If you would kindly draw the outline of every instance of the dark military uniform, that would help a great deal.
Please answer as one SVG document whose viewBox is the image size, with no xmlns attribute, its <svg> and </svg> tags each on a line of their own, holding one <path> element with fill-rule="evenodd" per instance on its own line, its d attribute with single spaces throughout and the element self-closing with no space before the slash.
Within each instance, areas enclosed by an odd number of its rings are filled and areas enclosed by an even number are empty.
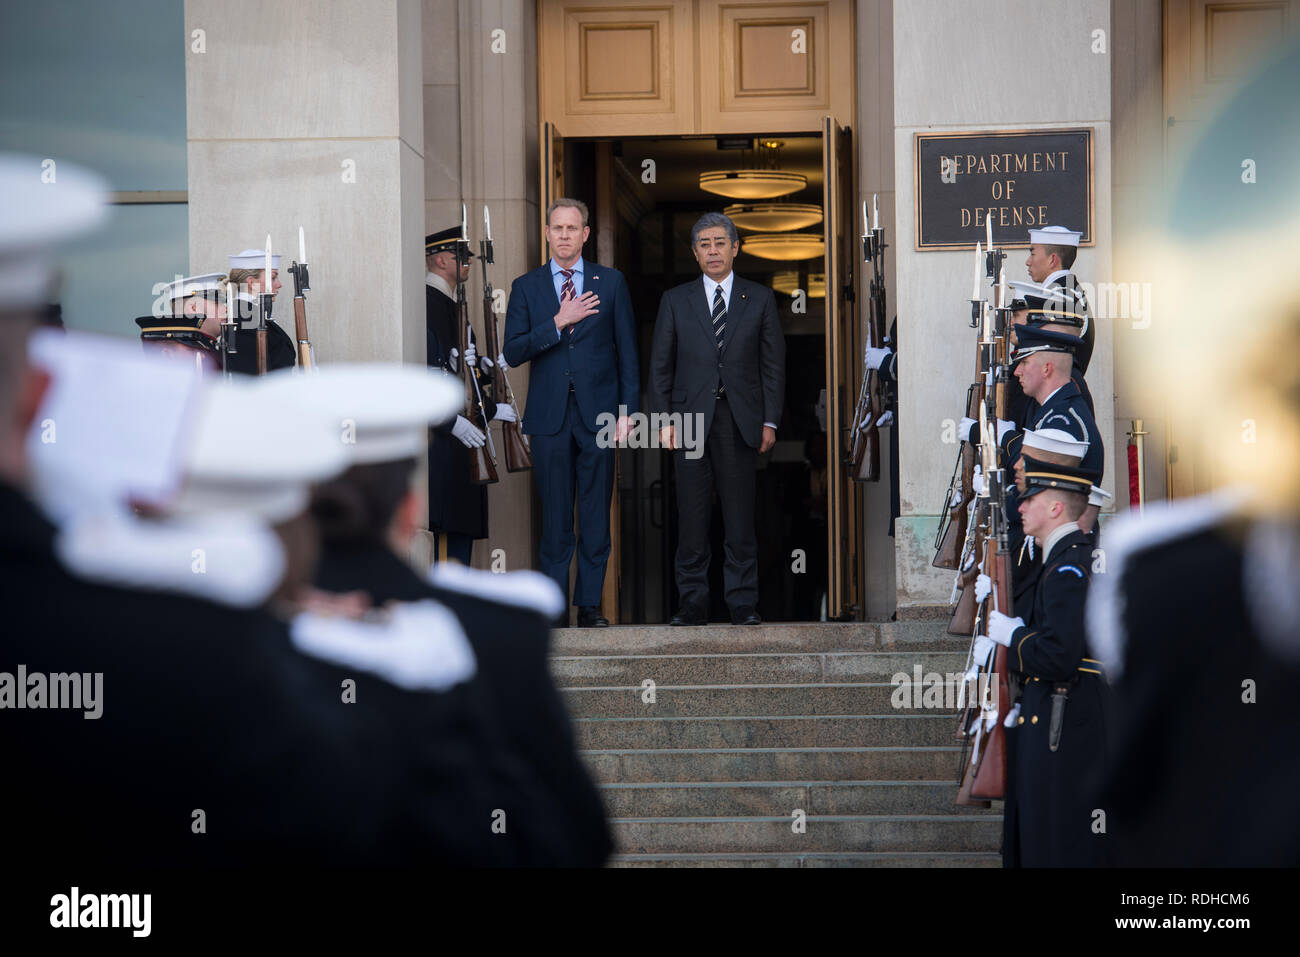
<svg viewBox="0 0 1300 957">
<path fill-rule="evenodd" d="M 1278 566 L 1278 553 L 1255 547 L 1260 527 L 1208 499 L 1194 499 L 1144 513 L 1142 537 L 1127 550 L 1111 552 L 1096 609 L 1090 609 L 1090 642 L 1124 664 L 1115 686 L 1116 711 L 1111 726 L 1113 747 L 1109 778 L 1103 797 L 1120 865 L 1148 867 L 1293 867 L 1300 859 L 1300 828 L 1296 823 L 1297 796 L 1300 792 L 1300 725 L 1293 691 L 1300 683 L 1300 625 L 1293 610 L 1276 618 L 1265 610 L 1270 603 L 1287 607 L 1296 587 L 1293 569 L 1271 584 L 1262 569 Z M 1247 701 L 1247 680 L 1254 700 Z"/>
<path fill-rule="evenodd" d="M 600 866 L 612 849 L 599 796 L 577 754 L 569 718 L 550 675 L 547 659 L 549 623 L 542 611 L 503 604 L 462 590 L 427 583 L 380 542 L 326 543 L 317 575 L 317 586 L 331 592 L 365 591 L 374 602 L 436 600 L 451 609 L 459 620 L 477 658 L 478 672 L 473 681 L 456 689 L 468 711 L 477 708 L 478 717 L 492 726 L 489 734 L 464 727 L 461 740 L 448 742 L 448 747 L 467 751 L 480 765 L 489 769 L 498 783 L 488 810 L 476 810 L 468 818 L 476 827 L 481 820 L 486 835 L 489 810 L 504 809 L 509 827 L 504 835 L 492 835 L 497 846 L 507 850 L 510 863 L 531 865 Z M 464 575 L 485 574 L 456 569 Z"/>
<path fill-rule="evenodd" d="M 1008 788 L 1014 792 L 1014 813 L 1007 816 L 1007 826 L 1017 832 L 1007 837 L 1008 866 L 1101 866 L 1107 862 L 1108 843 L 1105 835 L 1092 832 L 1095 793 L 1104 775 L 1106 763 L 1106 715 L 1109 693 L 1101 665 L 1089 652 L 1085 636 L 1085 605 L 1091 567 L 1092 545 L 1089 538 L 1075 528 L 1054 544 L 1044 563 L 1028 622 L 1013 633 L 1007 655 L 1010 667 L 1023 677 L 1019 718 L 1007 736 L 1014 739 L 1014 757 L 1008 768 Z M 1067 694 L 1058 748 L 1054 753 L 1048 745 L 1055 695 L 1063 688 Z"/>
<path fill-rule="evenodd" d="M 0 673 L 101 673 L 102 716 L 88 721 L 80 710 L 6 709 L 0 713 L 0 748 L 12 786 L 0 789 L 0 818 L 10 823 L 7 847 L 14 860 L 41 860 L 75 866 L 275 865 L 337 865 L 375 862 L 395 780 L 381 740 L 360 740 L 327 712 L 310 709 L 297 693 L 300 661 L 283 628 L 267 616 L 185 596 L 91 584 L 68 574 L 54 557 L 54 529 L 20 491 L 0 481 L 0 601 L 8 618 L 0 638 Z M 204 811 L 206 833 L 193 833 L 195 810 Z"/>
<path fill-rule="evenodd" d="M 1053 278 L 1043 285 L 1048 286 L 1058 286 L 1066 290 L 1075 302 L 1074 311 L 1086 315 L 1088 320 L 1082 332 L 1081 342 L 1077 355 L 1076 364 L 1079 368 L 1080 380 L 1085 375 L 1089 366 L 1094 347 L 1095 337 L 1095 321 L 1090 311 L 1090 307 L 1082 289 L 1078 284 L 1077 277 L 1071 272 L 1066 272 Z"/>
<path fill-rule="evenodd" d="M 297 358 L 296 346 L 290 336 L 273 319 L 267 322 L 267 372 L 295 367 Z M 254 319 L 250 328 L 241 327 L 236 332 L 236 353 L 229 358 L 229 369 L 237 374 L 258 375 L 257 360 L 257 323 Z"/>
<path fill-rule="evenodd" d="M 470 477 L 470 450 L 451 434 L 454 420 L 432 430 L 429 452 L 429 525 L 434 531 L 471 540 L 486 537 L 488 533 L 488 501 L 487 486 L 473 483 Z M 426 285 L 427 364 L 460 377 L 459 363 L 452 365 L 451 349 L 459 349 L 460 339 L 457 304 L 433 285 Z M 483 396 L 486 415 L 490 421 L 495 415 L 496 405 L 485 391 Z M 482 431 L 484 424 L 477 420 L 474 425 Z"/>
</svg>

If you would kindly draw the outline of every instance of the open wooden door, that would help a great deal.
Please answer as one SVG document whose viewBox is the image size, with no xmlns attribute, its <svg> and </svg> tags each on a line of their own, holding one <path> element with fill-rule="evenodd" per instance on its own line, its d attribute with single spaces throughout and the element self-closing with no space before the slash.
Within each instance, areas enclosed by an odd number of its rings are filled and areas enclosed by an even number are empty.
<svg viewBox="0 0 1300 957">
<path fill-rule="evenodd" d="M 540 131 L 539 141 L 541 154 L 539 163 L 540 181 L 540 206 L 539 227 L 541 231 L 540 254 L 540 264 L 548 261 L 550 255 L 545 236 L 545 214 L 551 203 L 557 198 L 565 195 L 564 190 L 563 138 L 553 123 L 544 122 Z"/>
<path fill-rule="evenodd" d="M 828 557 L 827 618 L 833 620 L 861 618 L 864 608 L 860 561 L 863 540 L 861 493 L 851 478 L 847 438 L 853 414 L 856 356 L 860 349 L 852 267 L 855 252 L 853 226 L 853 157 L 850 133 L 828 116 L 823 119 L 824 226 L 825 244 L 824 265 L 826 280 L 825 319 L 825 373 L 827 392 L 827 503 Z"/>
</svg>

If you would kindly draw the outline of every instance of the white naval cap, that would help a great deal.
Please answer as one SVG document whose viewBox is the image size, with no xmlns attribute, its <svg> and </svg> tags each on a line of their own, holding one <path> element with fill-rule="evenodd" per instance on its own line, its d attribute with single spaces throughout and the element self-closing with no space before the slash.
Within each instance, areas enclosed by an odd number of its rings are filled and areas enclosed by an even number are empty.
<svg viewBox="0 0 1300 957">
<path fill-rule="evenodd" d="M 1027 430 L 1023 431 L 1022 449 L 1045 451 L 1082 458 L 1089 448 L 1089 442 L 1078 440 L 1062 429 Z"/>
<path fill-rule="evenodd" d="M 1093 485 L 1090 491 L 1089 498 L 1089 505 L 1092 506 L 1102 507 L 1114 497 L 1099 486 Z"/>
<path fill-rule="evenodd" d="M 346 447 L 327 417 L 299 403 L 279 403 L 284 393 L 259 379 L 251 382 L 236 380 L 212 383 L 201 395 L 190 438 L 182 463 L 183 480 L 179 493 L 162 507 L 171 514 L 234 513 L 253 516 L 272 525 L 286 520 L 307 509 L 310 485 L 342 472 L 350 462 Z M 304 376 L 289 387 L 306 385 Z"/>
<path fill-rule="evenodd" d="M 370 363 L 341 363 L 320 367 L 307 376 L 289 368 L 271 373 L 261 380 L 273 409 L 301 403 L 330 421 L 336 440 L 340 437 L 351 464 L 370 464 L 418 456 L 428 445 L 428 427 L 450 420 L 464 405 L 463 385 L 447 373 L 421 365 Z"/>
<path fill-rule="evenodd" d="M 1018 280 L 1012 280 L 1007 283 L 1017 294 L 1014 298 L 1035 297 L 1047 301 L 1051 301 L 1063 303 L 1075 301 L 1073 295 L 1060 285 L 1046 285 L 1030 281 Z"/>
<path fill-rule="evenodd" d="M 205 381 L 189 363 L 176 363 L 140 349 L 138 341 L 77 331 L 36 330 L 28 344 L 29 362 L 50 374 L 50 385 L 28 435 L 26 446 L 33 477 L 31 486 L 40 505 L 54 524 L 61 525 L 79 517 L 123 508 L 130 501 L 166 501 L 180 485 L 180 449 Z"/>
<path fill-rule="evenodd" d="M 88 231 L 100 224 L 106 215 L 107 185 L 101 178 L 85 169 L 63 161 L 53 165 L 51 160 L 27 154 L 0 153 L 0 281 L 0 308 L 27 308 L 48 303 L 52 290 L 53 272 L 49 261 L 50 249 L 54 244 Z"/>
<path fill-rule="evenodd" d="M 209 273 L 178 279 L 166 285 L 166 297 L 172 300 L 186 298 L 190 296 L 207 293 L 220 293 L 224 288 L 226 277 L 225 273 Z"/>
<path fill-rule="evenodd" d="M 250 269 L 254 270 L 265 269 L 266 254 L 264 249 L 247 249 L 237 254 L 229 255 L 229 269 Z M 278 270 L 280 266 L 280 255 L 273 253 L 271 258 L 273 270 Z"/>
<path fill-rule="evenodd" d="M 1082 236 L 1082 232 L 1071 230 L 1065 227 L 1053 225 L 1041 228 L 1029 230 L 1030 243 L 1034 245 L 1052 245 L 1077 247 Z"/>
</svg>

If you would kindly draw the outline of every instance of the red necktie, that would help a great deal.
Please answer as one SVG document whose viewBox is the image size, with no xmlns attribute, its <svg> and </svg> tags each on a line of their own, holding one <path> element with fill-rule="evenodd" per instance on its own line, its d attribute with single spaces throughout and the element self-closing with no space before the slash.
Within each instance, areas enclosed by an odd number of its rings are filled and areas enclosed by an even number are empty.
<svg viewBox="0 0 1300 957">
<path fill-rule="evenodd" d="M 564 279 L 561 290 L 561 302 L 575 298 L 576 293 L 575 287 L 572 278 L 575 270 L 569 269 L 561 269 Z"/>
</svg>

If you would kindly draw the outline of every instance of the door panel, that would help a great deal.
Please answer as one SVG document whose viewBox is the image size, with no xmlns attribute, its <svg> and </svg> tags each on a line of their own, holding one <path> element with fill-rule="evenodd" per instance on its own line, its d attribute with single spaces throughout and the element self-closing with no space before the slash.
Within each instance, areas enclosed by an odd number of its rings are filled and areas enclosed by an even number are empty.
<svg viewBox="0 0 1300 957">
<path fill-rule="evenodd" d="M 553 122 L 543 122 L 539 140 L 541 154 L 539 163 L 540 179 L 540 204 L 539 217 L 541 233 L 540 256 L 540 264 L 549 260 L 549 249 L 545 238 L 546 211 L 555 199 L 564 195 L 563 138 Z"/>
<path fill-rule="evenodd" d="M 853 289 L 852 145 L 849 131 L 838 126 L 832 116 L 823 118 L 823 143 L 825 258 L 826 289 L 825 342 L 827 397 L 827 487 L 828 561 L 827 614 L 829 619 L 858 618 L 862 612 L 861 567 L 862 510 L 859 489 L 851 479 L 845 451 L 852 415 L 853 387 L 858 346 L 855 300 Z"/>
</svg>

